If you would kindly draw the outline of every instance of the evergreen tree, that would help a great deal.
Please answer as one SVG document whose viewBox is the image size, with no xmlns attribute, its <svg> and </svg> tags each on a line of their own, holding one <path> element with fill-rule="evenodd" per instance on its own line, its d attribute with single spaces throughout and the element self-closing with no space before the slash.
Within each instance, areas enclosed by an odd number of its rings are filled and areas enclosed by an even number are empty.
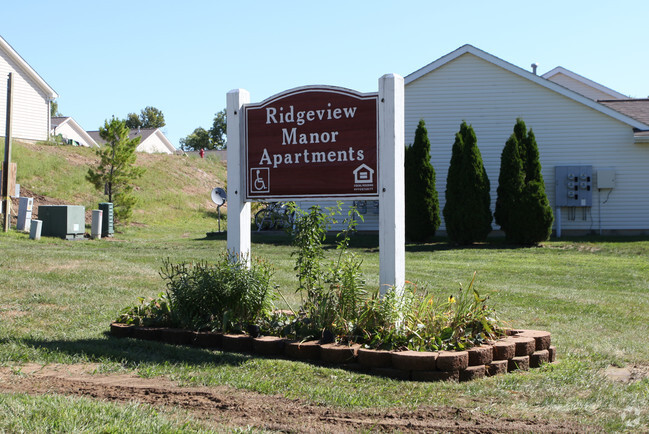
<svg viewBox="0 0 649 434">
<path fill-rule="evenodd" d="M 532 245 L 548 239 L 550 235 L 553 221 L 553 214 L 545 190 L 537 143 L 532 130 L 527 131 L 525 124 L 522 119 L 518 118 L 512 134 L 506 143 L 501 156 L 501 166 L 499 178 L 498 195 L 496 203 L 496 223 L 500 225 L 508 240 L 517 244 Z"/>
<path fill-rule="evenodd" d="M 94 185 L 97 190 L 105 192 L 108 196 L 109 202 L 114 202 L 114 215 L 117 220 L 126 221 L 131 217 L 133 208 L 136 203 L 136 197 L 132 194 L 133 188 L 132 182 L 144 174 L 144 168 L 135 167 L 136 156 L 135 150 L 141 138 L 128 139 L 129 129 L 123 121 L 113 117 L 110 121 L 106 120 L 104 126 L 99 129 L 100 137 L 107 143 L 97 151 L 97 155 L 101 158 L 96 168 L 89 168 L 86 179 Z"/>
<path fill-rule="evenodd" d="M 435 187 L 436 178 L 434 169 L 430 161 L 430 143 L 423 118 L 419 123 L 415 133 L 414 143 L 405 149 L 405 229 L 407 238 L 413 241 L 421 242 L 434 235 L 440 223 L 438 194 Z"/>
<path fill-rule="evenodd" d="M 523 169 L 523 160 L 521 156 L 522 147 L 518 145 L 524 140 L 520 133 L 525 134 L 525 131 L 520 129 L 518 122 L 512 134 L 507 141 L 501 155 L 501 164 L 494 217 L 496 222 L 506 234 L 510 233 L 510 227 L 509 223 L 511 219 L 510 215 L 522 193 L 523 188 L 525 184 L 525 173 Z"/>
<path fill-rule="evenodd" d="M 446 195 L 446 202 L 443 212 L 448 235 L 451 240 L 460 244 L 470 244 L 477 241 L 483 241 L 491 230 L 492 214 L 490 208 L 490 183 L 477 144 L 477 139 L 473 128 L 463 121 L 459 131 L 456 135 L 452 150 L 452 155 L 447 178 Z"/>
</svg>

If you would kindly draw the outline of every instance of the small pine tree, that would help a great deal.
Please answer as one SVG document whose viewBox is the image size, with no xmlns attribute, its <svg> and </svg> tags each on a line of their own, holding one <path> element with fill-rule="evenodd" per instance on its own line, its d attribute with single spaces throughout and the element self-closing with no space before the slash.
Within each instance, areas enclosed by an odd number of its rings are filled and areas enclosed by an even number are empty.
<svg viewBox="0 0 649 434">
<path fill-rule="evenodd" d="M 124 121 L 117 119 L 113 117 L 110 121 L 106 120 L 104 126 L 99 129 L 100 137 L 106 141 L 105 145 L 96 152 L 100 159 L 96 168 L 89 168 L 86 179 L 94 185 L 97 190 L 105 192 L 108 196 L 109 202 L 114 202 L 114 217 L 120 221 L 126 221 L 132 216 L 132 210 L 136 203 L 136 198 L 132 195 L 133 187 L 132 182 L 144 174 L 144 169 L 134 166 L 136 159 L 135 150 L 140 141 L 140 137 L 129 139 L 129 129 Z"/>
<path fill-rule="evenodd" d="M 496 223 L 500 225 L 508 240 L 515 243 L 525 245 L 533 245 L 550 237 L 553 220 L 553 213 L 545 192 L 537 143 L 532 130 L 527 131 L 525 124 L 522 119 L 518 118 L 512 134 L 506 143 L 501 156 L 501 165 L 495 215 Z"/>
<path fill-rule="evenodd" d="M 405 231 L 408 239 L 417 242 L 422 242 L 433 236 L 440 224 L 438 192 L 435 187 L 436 177 L 434 169 L 430 161 L 430 143 L 423 118 L 419 123 L 415 133 L 414 143 L 405 149 Z"/>
<path fill-rule="evenodd" d="M 490 208 L 490 183 L 477 144 L 477 139 L 473 128 L 463 121 L 459 131 L 455 137 L 450 165 L 447 178 L 446 195 L 446 202 L 443 212 L 448 235 L 451 240 L 460 244 L 470 244 L 477 241 L 484 241 L 491 230 L 492 214 Z"/>
</svg>

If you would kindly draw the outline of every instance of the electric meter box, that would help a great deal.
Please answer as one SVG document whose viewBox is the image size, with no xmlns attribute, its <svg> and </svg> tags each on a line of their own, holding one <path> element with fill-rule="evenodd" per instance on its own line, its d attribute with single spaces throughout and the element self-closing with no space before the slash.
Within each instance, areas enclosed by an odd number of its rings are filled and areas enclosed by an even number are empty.
<svg viewBox="0 0 649 434">
<path fill-rule="evenodd" d="M 599 169 L 597 172 L 597 189 L 611 189 L 615 188 L 615 169 Z"/>
<path fill-rule="evenodd" d="M 31 221 L 32 217 L 33 205 L 33 198 L 27 197 L 19 197 L 19 207 L 17 221 L 16 225 L 16 229 L 20 231 L 30 232 Z"/>
<path fill-rule="evenodd" d="M 63 205 L 43 205 L 39 207 L 38 214 L 39 218 L 42 222 L 42 236 L 48 236 L 59 237 L 65 239 L 80 239 L 84 238 L 85 232 L 85 207 L 81 206 Z"/>
<path fill-rule="evenodd" d="M 588 165 L 574 165 L 572 166 L 555 166 L 555 205 L 558 207 L 592 207 L 592 190 L 593 186 L 592 179 L 592 166 Z"/>
<path fill-rule="evenodd" d="M 102 212 L 102 224 L 101 237 L 112 237 L 114 233 L 113 203 L 109 202 L 105 202 L 103 203 L 99 203 L 99 208 Z"/>
</svg>

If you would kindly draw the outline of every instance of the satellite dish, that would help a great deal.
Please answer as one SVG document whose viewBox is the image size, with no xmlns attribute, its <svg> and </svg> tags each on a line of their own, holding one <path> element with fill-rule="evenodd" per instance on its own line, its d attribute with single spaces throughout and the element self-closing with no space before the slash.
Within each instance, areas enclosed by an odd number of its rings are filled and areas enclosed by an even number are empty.
<svg viewBox="0 0 649 434">
<path fill-rule="evenodd" d="M 211 200 L 217 205 L 218 217 L 218 231 L 221 232 L 220 224 L 221 220 L 221 216 L 220 207 L 225 204 L 227 196 L 226 191 L 222 188 L 216 187 L 211 192 Z"/>
<path fill-rule="evenodd" d="M 216 205 L 220 207 L 221 205 L 225 204 L 227 196 L 226 191 L 222 188 L 217 188 L 219 187 L 212 189 L 211 195 L 211 199 Z"/>
</svg>

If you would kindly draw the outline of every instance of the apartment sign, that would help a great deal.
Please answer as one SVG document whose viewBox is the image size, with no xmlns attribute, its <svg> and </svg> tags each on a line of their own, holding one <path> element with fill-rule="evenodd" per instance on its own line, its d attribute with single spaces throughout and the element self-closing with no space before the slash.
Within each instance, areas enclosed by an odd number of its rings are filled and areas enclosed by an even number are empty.
<svg viewBox="0 0 649 434">
<path fill-rule="evenodd" d="M 286 91 L 257 104 L 244 105 L 244 156 L 246 200 L 330 198 L 378 198 L 378 94 L 364 94 L 338 87 L 307 86 Z"/>
</svg>

